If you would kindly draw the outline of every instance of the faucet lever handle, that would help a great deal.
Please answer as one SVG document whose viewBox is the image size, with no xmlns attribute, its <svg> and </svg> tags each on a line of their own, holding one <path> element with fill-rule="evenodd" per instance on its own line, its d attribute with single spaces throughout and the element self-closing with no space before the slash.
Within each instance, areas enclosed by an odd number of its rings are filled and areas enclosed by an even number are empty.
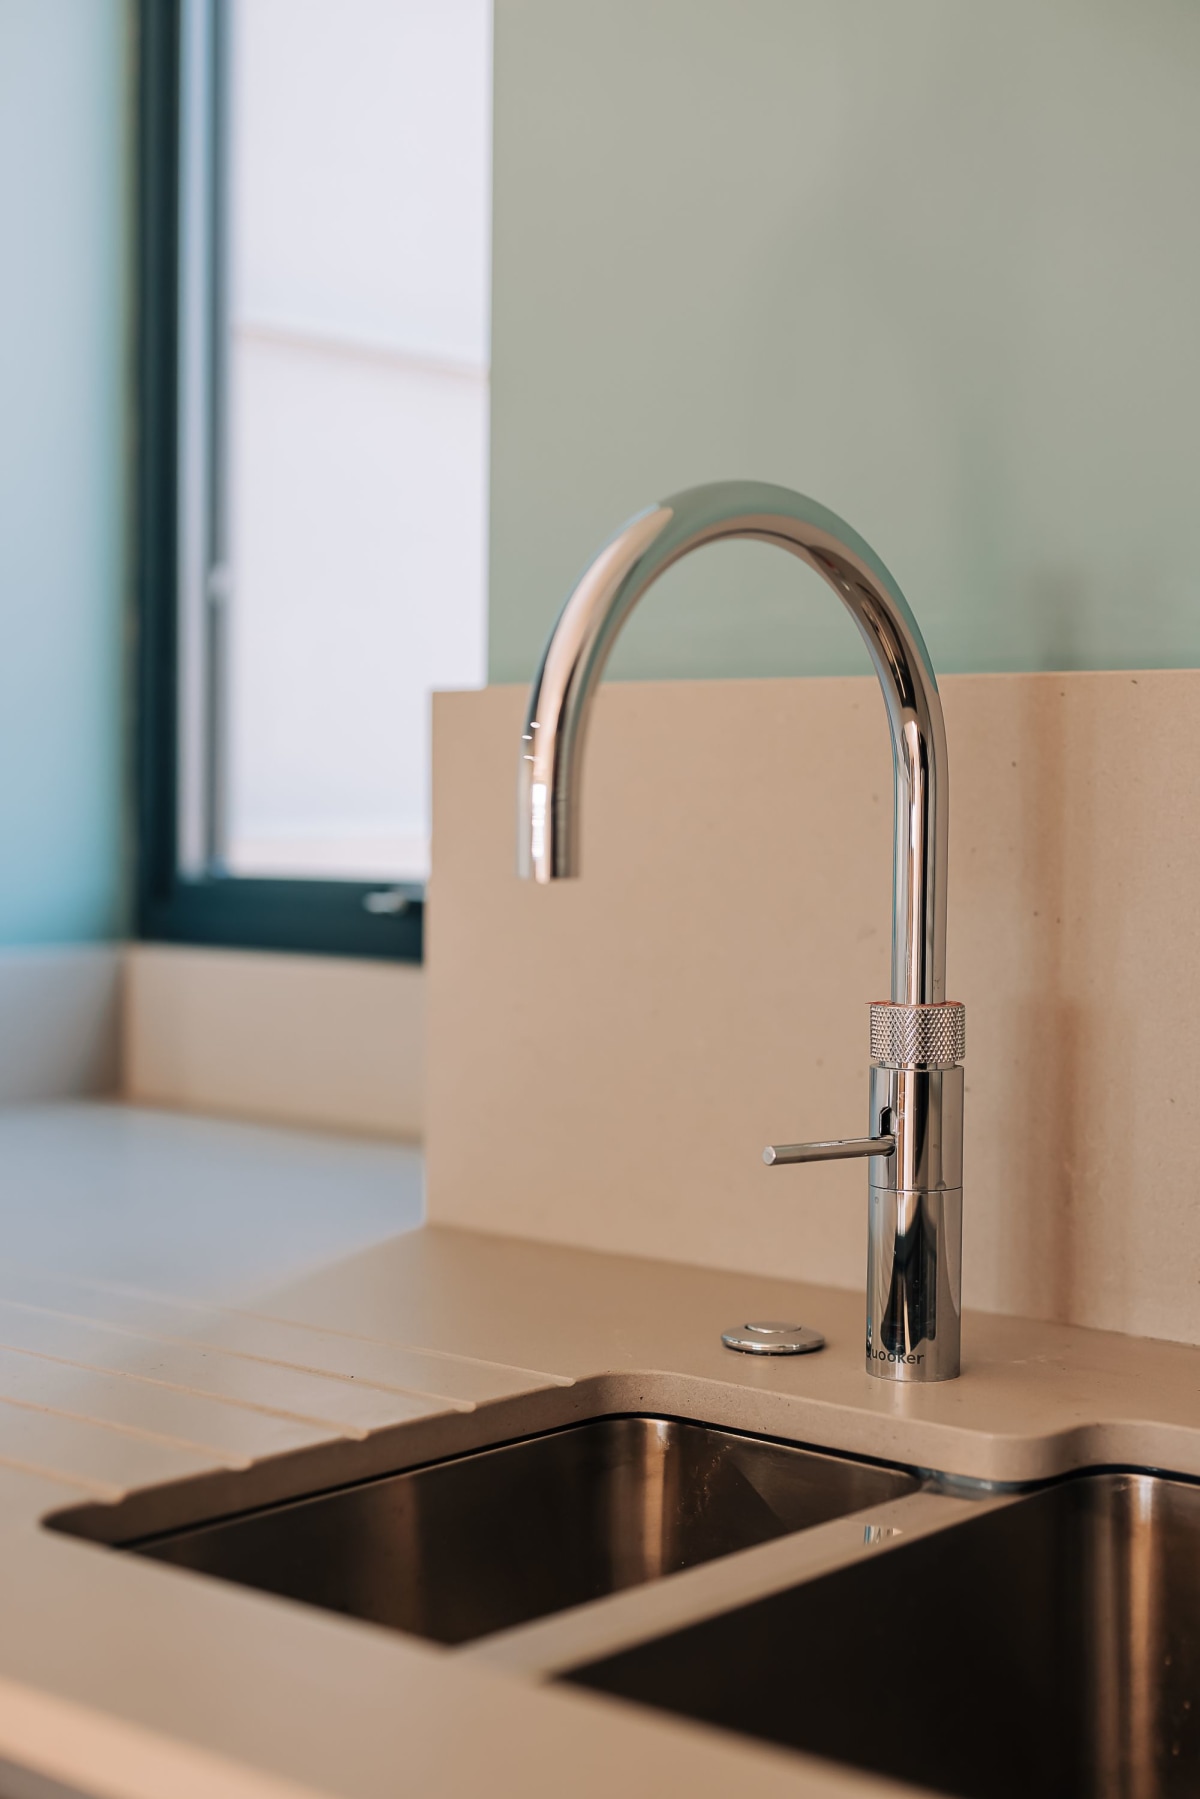
<svg viewBox="0 0 1200 1799">
<path fill-rule="evenodd" d="M 892 1155 L 896 1147 L 895 1134 L 882 1134 L 874 1137 L 858 1138 L 769 1146 L 763 1150 L 763 1161 L 767 1166 Z"/>
</svg>

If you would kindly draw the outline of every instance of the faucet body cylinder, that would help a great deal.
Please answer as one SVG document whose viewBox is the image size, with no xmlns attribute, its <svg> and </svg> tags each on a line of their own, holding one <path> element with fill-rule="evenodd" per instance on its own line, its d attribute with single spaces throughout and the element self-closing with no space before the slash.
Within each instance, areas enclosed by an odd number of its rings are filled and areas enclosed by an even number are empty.
<svg viewBox="0 0 1200 1799">
<path fill-rule="evenodd" d="M 542 884 L 577 873 L 581 771 L 590 705 L 618 633 L 640 598 L 667 568 L 704 545 L 737 537 L 774 544 L 806 563 L 824 579 L 854 618 L 877 674 L 889 721 L 895 782 L 891 1005 L 912 1015 L 939 1010 L 944 1002 L 948 776 L 943 716 L 934 674 L 918 626 L 897 584 L 874 552 L 846 523 L 807 497 L 766 483 L 730 482 L 687 490 L 634 517 L 602 548 L 571 593 L 550 636 L 531 693 L 521 751 L 519 783 L 519 867 Z M 930 1185 L 904 1185 L 905 1171 L 924 1182 L 933 1138 L 961 1141 L 961 1083 L 898 1061 L 893 1152 L 871 1158 L 869 1283 L 885 1294 L 880 1308 L 869 1298 L 867 1371 L 902 1380 L 943 1379 L 957 1372 L 960 1203 L 942 1175 Z M 872 1078 L 872 1136 L 881 1134 Z M 957 1128 L 947 1122 L 955 1102 L 960 1107 Z M 939 1079 L 908 1082 L 922 1071 Z"/>
<path fill-rule="evenodd" d="M 956 1377 L 960 1370 L 963 1068 L 874 1065 L 870 1074 L 870 1116 L 874 1129 L 883 1119 L 905 1151 L 870 1159 L 866 1342 L 868 1372 L 896 1380 L 937 1381 Z"/>
</svg>

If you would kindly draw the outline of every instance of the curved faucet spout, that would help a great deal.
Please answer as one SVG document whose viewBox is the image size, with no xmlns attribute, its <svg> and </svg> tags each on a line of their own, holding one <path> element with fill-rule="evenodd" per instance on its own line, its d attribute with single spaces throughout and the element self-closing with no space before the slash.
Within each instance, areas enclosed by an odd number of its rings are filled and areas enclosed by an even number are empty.
<svg viewBox="0 0 1200 1799">
<path fill-rule="evenodd" d="M 944 725 L 936 681 L 919 628 L 896 582 L 868 545 L 841 519 L 813 501 L 782 486 L 731 481 L 686 490 L 633 517 L 600 551 L 569 597 L 548 642 L 531 694 L 522 744 L 519 859 L 521 872 L 543 883 L 577 873 L 580 787 L 585 736 L 591 702 L 616 639 L 638 600 L 667 568 L 699 547 L 726 539 L 747 538 L 777 545 L 815 568 L 848 609 L 862 634 L 880 682 L 890 725 L 895 781 L 893 890 L 892 1001 L 927 1006 L 944 1002 L 947 820 L 948 793 Z"/>
</svg>

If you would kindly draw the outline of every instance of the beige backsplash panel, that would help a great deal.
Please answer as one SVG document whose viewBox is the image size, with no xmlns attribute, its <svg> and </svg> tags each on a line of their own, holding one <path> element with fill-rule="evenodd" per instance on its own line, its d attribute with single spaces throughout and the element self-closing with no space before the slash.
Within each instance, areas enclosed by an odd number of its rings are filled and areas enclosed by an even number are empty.
<svg viewBox="0 0 1200 1799">
<path fill-rule="evenodd" d="M 430 1006 L 427 1124 L 430 1216 L 439 1222 L 853 1287 L 865 1279 L 865 1173 L 861 1164 L 765 1169 L 759 1156 L 765 1142 L 859 1133 L 867 1123 L 868 1001 L 888 993 L 891 773 L 884 708 L 873 677 L 612 684 L 601 690 L 588 752 L 582 879 L 541 890 L 514 877 L 514 791 L 523 688 L 439 696 L 435 704 L 435 849 L 429 956 Z M 1200 1342 L 1200 1209 L 1196 1193 L 1200 1027 L 1200 671 L 947 677 L 943 682 L 951 776 L 948 996 L 966 1001 L 968 1018 L 964 1281 L 966 1304 Z"/>
</svg>

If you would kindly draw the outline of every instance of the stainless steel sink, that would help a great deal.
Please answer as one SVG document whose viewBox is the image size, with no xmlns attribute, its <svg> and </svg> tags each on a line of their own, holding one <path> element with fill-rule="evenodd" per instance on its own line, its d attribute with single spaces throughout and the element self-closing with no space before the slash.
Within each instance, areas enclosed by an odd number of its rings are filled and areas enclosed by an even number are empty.
<svg viewBox="0 0 1200 1799">
<path fill-rule="evenodd" d="M 578 1683 L 967 1799 L 1191 1799 L 1200 1791 L 1200 1486 L 1151 1474 L 1102 1472 L 1070 1480 L 924 1538 L 571 1672 Z"/>
<path fill-rule="evenodd" d="M 148 1556 L 449 1644 L 461 1643 L 912 1492 L 920 1483 L 906 1472 L 672 1419 L 643 1416 L 603 1419 L 287 1504 L 124 1546 Z"/>
</svg>

